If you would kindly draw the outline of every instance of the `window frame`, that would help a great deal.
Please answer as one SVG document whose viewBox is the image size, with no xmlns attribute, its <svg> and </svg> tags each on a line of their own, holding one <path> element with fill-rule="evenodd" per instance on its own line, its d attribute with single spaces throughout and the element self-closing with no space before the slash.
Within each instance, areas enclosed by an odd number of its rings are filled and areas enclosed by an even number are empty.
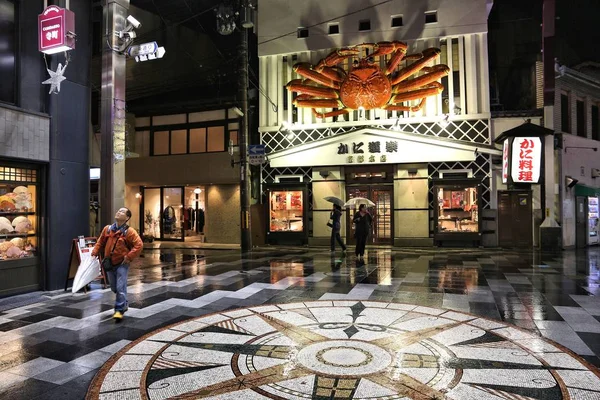
<svg viewBox="0 0 600 400">
<path fill-rule="evenodd" d="M 562 132 L 567 133 L 571 133 L 571 115 L 570 98 L 569 93 L 564 93 L 564 92 L 560 94 L 560 127 Z M 565 98 L 566 100 L 566 105 L 562 103 Z M 563 108 L 566 108 L 566 113 L 565 111 Z"/>
<path fill-rule="evenodd" d="M 429 11 L 426 11 L 424 14 L 424 24 L 427 25 L 437 24 L 439 22 L 437 10 L 433 10 Z M 432 21 L 427 21 L 429 17 L 432 17 L 436 20 Z"/>
<path fill-rule="evenodd" d="M 153 126 L 144 129 L 150 132 L 150 157 L 175 156 L 198 154 L 223 153 L 228 151 L 229 136 L 231 131 L 228 126 L 229 120 L 223 120 L 221 121 L 211 121 L 182 125 Z M 201 128 L 206 129 L 205 142 L 205 152 L 190 152 L 190 130 Z M 223 150 L 215 151 L 208 151 L 209 129 L 207 129 L 213 127 L 223 127 Z M 173 131 L 182 131 L 186 131 L 186 153 L 180 153 L 172 154 L 172 148 L 171 144 Z M 168 131 L 168 154 L 155 154 L 155 133 Z"/>
<path fill-rule="evenodd" d="M 580 137 L 587 138 L 586 109 L 586 104 L 585 99 L 576 99 L 576 135 Z"/>
<path fill-rule="evenodd" d="M 20 68 L 20 34 L 19 36 L 20 28 L 20 6 L 19 8 L 20 2 L 16 0 L 0 0 L 1 1 L 5 1 L 13 5 L 14 13 L 14 67 L 13 77 L 14 79 L 13 88 L 13 97 L 12 102 L 4 100 L 0 98 L 0 104 L 7 104 L 17 106 L 20 104 L 20 94 L 19 96 L 20 88 L 19 70 Z"/>
<path fill-rule="evenodd" d="M 590 113 L 591 123 L 591 136 L 592 140 L 600 141 L 600 104 L 592 104 Z"/>
</svg>

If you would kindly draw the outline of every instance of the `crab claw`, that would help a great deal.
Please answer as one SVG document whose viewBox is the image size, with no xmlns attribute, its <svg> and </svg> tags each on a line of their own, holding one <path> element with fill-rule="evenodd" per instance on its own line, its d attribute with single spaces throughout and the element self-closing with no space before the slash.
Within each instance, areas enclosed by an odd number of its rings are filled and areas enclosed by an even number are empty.
<svg viewBox="0 0 600 400">
<path fill-rule="evenodd" d="M 359 54 L 359 50 L 354 48 L 342 48 L 332 52 L 326 57 L 319 62 L 315 68 L 315 70 L 320 72 L 323 68 L 327 67 L 331 67 L 336 65 L 348 58 Z"/>
</svg>

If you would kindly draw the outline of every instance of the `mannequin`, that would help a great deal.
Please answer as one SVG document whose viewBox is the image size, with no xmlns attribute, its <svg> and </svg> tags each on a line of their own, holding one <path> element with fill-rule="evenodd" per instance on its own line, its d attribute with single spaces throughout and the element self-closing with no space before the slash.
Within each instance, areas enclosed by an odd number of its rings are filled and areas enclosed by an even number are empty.
<svg viewBox="0 0 600 400">
<path fill-rule="evenodd" d="M 89 224 L 90 232 L 90 236 L 95 237 L 97 236 L 98 217 L 99 211 L 99 205 L 97 201 L 91 201 L 90 204 Z"/>
</svg>

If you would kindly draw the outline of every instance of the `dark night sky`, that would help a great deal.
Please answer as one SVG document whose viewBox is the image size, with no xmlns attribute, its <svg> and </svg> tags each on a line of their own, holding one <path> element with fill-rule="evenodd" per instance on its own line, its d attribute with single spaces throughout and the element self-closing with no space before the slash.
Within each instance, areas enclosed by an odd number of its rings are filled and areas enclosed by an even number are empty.
<svg viewBox="0 0 600 400">
<path fill-rule="evenodd" d="M 494 5 L 489 17 L 489 46 L 491 87 L 499 89 L 498 96 L 504 110 L 518 110 L 533 109 L 535 102 L 531 90 L 535 61 L 541 61 L 542 35 L 542 10 L 543 0 L 495 0 Z M 600 0 L 556 0 L 556 17 L 555 56 L 561 64 L 573 67 L 585 61 L 600 62 Z"/>
</svg>

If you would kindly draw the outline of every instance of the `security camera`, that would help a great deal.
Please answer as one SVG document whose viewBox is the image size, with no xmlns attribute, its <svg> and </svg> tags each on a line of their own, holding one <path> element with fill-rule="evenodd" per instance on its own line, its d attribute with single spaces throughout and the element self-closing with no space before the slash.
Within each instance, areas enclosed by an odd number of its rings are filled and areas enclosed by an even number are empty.
<svg viewBox="0 0 600 400">
<path fill-rule="evenodd" d="M 136 38 L 136 33 L 133 31 L 119 31 L 115 33 L 119 38 L 125 40 L 125 39 L 130 40 L 132 40 Z"/>
<path fill-rule="evenodd" d="M 132 16 L 130 14 L 127 18 L 127 20 L 134 28 L 138 29 L 140 28 L 142 24 L 136 19 Z"/>
</svg>

